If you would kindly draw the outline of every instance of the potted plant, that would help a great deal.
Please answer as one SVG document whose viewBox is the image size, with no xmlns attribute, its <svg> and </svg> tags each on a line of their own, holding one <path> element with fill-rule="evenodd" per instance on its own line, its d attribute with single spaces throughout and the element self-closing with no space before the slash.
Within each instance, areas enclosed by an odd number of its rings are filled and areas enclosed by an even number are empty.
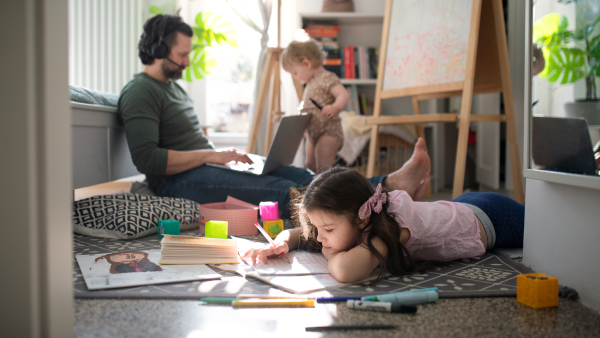
<svg viewBox="0 0 600 338">
<path fill-rule="evenodd" d="M 213 69 L 217 67 L 217 62 L 211 55 L 208 47 L 227 44 L 232 47 L 237 47 L 237 42 L 234 37 L 237 33 L 232 23 L 224 19 L 221 15 L 211 12 L 199 12 L 195 18 L 195 24 L 192 28 L 194 34 L 192 38 L 192 51 L 190 54 L 190 66 L 186 68 L 181 79 L 191 82 L 195 79 L 203 79 L 206 74 L 210 74 Z M 162 10 L 156 6 L 150 6 L 150 12 L 155 15 L 163 14 Z"/>
<path fill-rule="evenodd" d="M 563 85 L 572 83 L 584 79 L 586 86 L 586 94 L 584 99 L 579 99 L 565 104 L 565 111 L 568 116 L 578 116 L 585 117 L 589 124 L 600 124 L 600 101 L 597 96 L 596 78 L 600 76 L 600 34 L 594 34 L 594 30 L 600 21 L 600 3 L 596 0 L 558 0 L 559 3 L 567 4 L 574 3 L 576 11 L 576 26 L 574 31 L 568 28 L 569 23 L 566 17 L 557 13 L 548 14 L 534 23 L 532 36 L 534 44 L 542 50 L 545 61 L 545 69 L 538 75 L 551 82 Z"/>
</svg>

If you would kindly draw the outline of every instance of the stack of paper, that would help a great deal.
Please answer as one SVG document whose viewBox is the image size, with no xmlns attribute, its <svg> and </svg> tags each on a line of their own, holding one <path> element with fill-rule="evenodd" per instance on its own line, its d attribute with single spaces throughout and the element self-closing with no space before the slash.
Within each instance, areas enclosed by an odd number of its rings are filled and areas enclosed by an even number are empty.
<svg viewBox="0 0 600 338">
<path fill-rule="evenodd" d="M 207 264 L 230 263 L 238 263 L 238 257 L 237 244 L 236 240 L 227 239 L 205 238 L 201 237 L 166 235 L 166 233 L 161 241 L 161 255 L 160 264 Z"/>
</svg>

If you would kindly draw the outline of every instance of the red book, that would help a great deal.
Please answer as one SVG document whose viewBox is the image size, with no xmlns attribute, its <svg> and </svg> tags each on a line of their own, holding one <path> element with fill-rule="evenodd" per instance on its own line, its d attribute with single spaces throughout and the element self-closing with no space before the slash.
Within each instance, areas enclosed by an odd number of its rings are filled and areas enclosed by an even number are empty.
<svg viewBox="0 0 600 338">
<path fill-rule="evenodd" d="M 343 56 L 344 74 L 346 79 L 351 79 L 355 77 L 353 77 L 353 73 L 354 63 L 352 57 L 351 59 L 351 54 L 353 54 L 353 46 L 345 46 L 343 49 L 344 54 Z"/>
<path fill-rule="evenodd" d="M 357 77 L 356 70 L 355 63 L 356 65 L 355 53 L 355 49 L 353 45 L 350 46 L 349 54 L 350 52 L 350 62 L 351 68 L 350 66 L 351 77 L 349 78 L 356 79 Z"/>
</svg>

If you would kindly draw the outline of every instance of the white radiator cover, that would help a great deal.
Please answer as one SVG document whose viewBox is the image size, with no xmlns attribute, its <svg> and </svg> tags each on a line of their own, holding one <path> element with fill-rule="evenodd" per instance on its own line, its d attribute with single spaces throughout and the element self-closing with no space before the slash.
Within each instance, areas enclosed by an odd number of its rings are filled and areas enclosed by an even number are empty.
<svg viewBox="0 0 600 338">
<path fill-rule="evenodd" d="M 106 92 L 118 93 L 135 73 L 141 72 L 143 66 L 138 56 L 137 44 L 143 31 L 144 17 L 144 0 L 69 0 L 69 84 Z"/>
</svg>

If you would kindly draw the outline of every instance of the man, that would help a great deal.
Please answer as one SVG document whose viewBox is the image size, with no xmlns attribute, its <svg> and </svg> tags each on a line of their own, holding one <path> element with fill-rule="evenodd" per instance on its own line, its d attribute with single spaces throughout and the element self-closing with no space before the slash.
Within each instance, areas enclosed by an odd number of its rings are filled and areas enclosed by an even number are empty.
<svg viewBox="0 0 600 338">
<path fill-rule="evenodd" d="M 181 78 L 184 68 L 190 65 L 189 56 L 192 49 L 192 29 L 178 16 L 158 15 L 147 20 L 138 46 L 140 59 L 144 65 L 143 72 L 136 75 L 123 89 L 118 103 L 133 161 L 139 171 L 146 175 L 150 188 L 159 195 L 190 199 L 202 204 L 211 202 L 224 201 L 228 195 L 253 204 L 263 201 L 277 201 L 285 218 L 289 217 L 289 188 L 307 186 L 315 175 L 306 169 L 289 166 L 281 167 L 269 175 L 257 176 L 205 165 L 211 163 L 223 164 L 231 161 L 252 162 L 244 152 L 238 150 L 218 151 L 199 129 L 199 124 L 192 102 L 186 93 L 174 80 Z M 375 185 L 381 183 L 390 190 L 403 189 L 419 201 L 422 197 L 429 180 L 430 163 L 424 141 L 420 139 L 410 160 L 403 168 L 387 176 L 379 176 L 368 179 Z"/>
</svg>

